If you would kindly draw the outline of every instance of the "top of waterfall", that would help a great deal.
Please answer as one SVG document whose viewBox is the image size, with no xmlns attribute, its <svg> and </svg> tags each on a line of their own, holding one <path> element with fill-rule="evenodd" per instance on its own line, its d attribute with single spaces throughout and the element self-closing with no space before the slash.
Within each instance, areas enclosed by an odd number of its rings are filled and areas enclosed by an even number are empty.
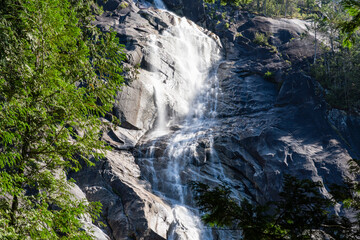
<svg viewBox="0 0 360 240">
<path fill-rule="evenodd" d="M 158 9 L 161 9 L 166 10 L 166 7 L 162 0 L 151 0 L 153 1 L 147 0 L 137 0 L 137 5 L 138 3 L 140 7 L 141 6 L 148 8 L 149 7 L 154 7 Z"/>
<path fill-rule="evenodd" d="M 165 5 L 162 0 L 154 0 L 154 4 L 156 8 L 161 9 L 166 9 Z"/>
</svg>

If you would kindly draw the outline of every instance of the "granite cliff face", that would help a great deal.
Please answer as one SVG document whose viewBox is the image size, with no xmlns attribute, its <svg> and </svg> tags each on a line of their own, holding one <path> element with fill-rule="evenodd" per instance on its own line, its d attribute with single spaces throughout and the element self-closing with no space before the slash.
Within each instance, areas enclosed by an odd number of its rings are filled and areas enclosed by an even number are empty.
<svg viewBox="0 0 360 240">
<path fill-rule="evenodd" d="M 287 19 L 272 19 L 239 12 L 234 13 L 234 23 L 228 27 L 208 21 L 206 25 L 212 32 L 169 12 L 150 7 L 150 3 L 110 0 L 103 8 L 107 11 L 94 23 L 103 30 L 111 28 L 116 31 L 127 51 L 128 59 L 125 64 L 127 84 L 118 94 L 113 114 L 122 121 L 121 127 L 105 132 L 103 137 L 113 148 L 102 161 L 96 163 L 96 167 L 86 168 L 72 176 L 89 201 L 100 201 L 103 205 L 102 221 L 107 225 L 102 229 L 108 236 L 98 234 L 100 239 L 237 239 L 237 232 L 222 233 L 203 227 L 199 219 L 199 214 L 194 205 L 188 183 L 193 180 L 206 182 L 211 185 L 226 183 L 233 189 L 234 196 L 260 202 L 277 198 L 284 174 L 291 174 L 301 178 L 310 178 L 324 183 L 323 194 L 328 195 L 326 186 L 334 182 L 338 183 L 348 175 L 346 161 L 359 155 L 359 120 L 340 111 L 329 108 L 322 98 L 322 89 L 306 72 L 308 64 L 314 53 L 312 33 L 305 34 L 307 22 Z M 205 26 L 205 12 L 201 1 L 165 0 L 164 6 Z M 260 32 L 269 36 L 269 45 L 260 45 L 255 40 L 255 34 Z M 264 77 L 266 72 L 271 73 L 271 77 Z"/>
</svg>

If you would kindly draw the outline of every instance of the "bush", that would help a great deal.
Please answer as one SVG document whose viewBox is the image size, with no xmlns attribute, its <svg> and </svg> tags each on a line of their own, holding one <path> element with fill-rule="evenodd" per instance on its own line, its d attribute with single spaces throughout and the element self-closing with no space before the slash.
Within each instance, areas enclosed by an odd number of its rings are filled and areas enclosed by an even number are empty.
<svg viewBox="0 0 360 240">
<path fill-rule="evenodd" d="M 119 6 L 120 9 L 124 9 L 128 7 L 129 4 L 126 2 L 122 2 Z"/>
<path fill-rule="evenodd" d="M 253 42 L 259 45 L 266 46 L 270 45 L 269 44 L 268 41 L 268 37 L 267 35 L 262 33 L 257 32 L 255 33 L 255 37 L 253 41 Z"/>
<path fill-rule="evenodd" d="M 267 71 L 264 75 L 264 79 L 268 80 L 272 80 L 271 81 L 275 79 L 275 74 L 273 72 Z"/>
</svg>

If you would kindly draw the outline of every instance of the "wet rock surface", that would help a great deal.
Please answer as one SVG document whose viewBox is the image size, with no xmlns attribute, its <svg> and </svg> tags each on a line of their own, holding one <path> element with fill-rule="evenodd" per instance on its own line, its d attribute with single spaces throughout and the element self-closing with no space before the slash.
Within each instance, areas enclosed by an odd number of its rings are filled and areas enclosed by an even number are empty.
<svg viewBox="0 0 360 240">
<path fill-rule="evenodd" d="M 158 120 L 158 106 L 156 100 L 156 86 L 151 80 L 157 71 L 164 84 L 178 73 L 173 56 L 162 54 L 160 59 L 152 60 L 149 50 L 149 36 L 159 36 L 178 22 L 178 18 L 172 14 L 151 8 L 145 9 L 132 1 L 109 1 L 104 8 L 106 12 L 94 23 L 103 30 L 114 29 L 127 50 L 128 59 L 125 64 L 127 84 L 117 96 L 113 114 L 121 120 L 122 126 L 105 132 L 103 138 L 114 150 L 108 153 L 107 157 L 91 168 L 84 168 L 81 172 L 71 174 L 89 201 L 100 201 L 103 206 L 102 220 L 106 226 L 102 230 L 112 239 L 168 239 L 170 235 L 179 239 L 189 239 L 188 234 L 199 234 L 183 231 L 175 226 L 180 215 L 187 211 L 180 207 L 172 208 L 170 198 L 193 207 L 192 194 L 187 181 L 196 180 L 213 185 L 224 183 L 231 187 L 235 197 L 248 199 L 258 202 L 276 199 L 281 187 L 284 174 L 290 174 L 302 178 L 310 178 L 324 183 L 323 194 L 328 196 L 327 187 L 332 183 L 340 183 L 344 177 L 348 177 L 347 160 L 359 156 L 360 119 L 329 107 L 322 98 L 321 89 L 315 81 L 306 74 L 314 53 L 312 33 L 306 33 L 307 22 L 288 19 L 272 19 L 239 12 L 234 14 L 234 23 L 227 28 L 210 24 L 209 28 L 220 36 L 226 56 L 218 67 L 219 89 L 216 105 L 216 114 L 207 121 L 190 127 L 178 120 L 185 119 L 174 104 L 168 104 L 168 118 L 173 120 L 168 133 L 154 140 L 152 131 Z M 198 15 L 201 19 L 202 11 L 198 1 L 167 0 L 163 3 L 186 16 Z M 254 40 L 256 32 L 269 35 L 268 45 L 260 45 Z M 186 145 L 180 165 L 171 162 L 182 144 Z M 223 236 L 213 231 L 208 239 L 236 239 L 237 234 Z M 220 42 L 211 31 L 200 29 L 207 35 Z M 196 5 L 194 13 L 187 10 L 192 4 Z M 168 175 L 171 169 L 178 171 L 176 176 Z M 129 3 L 125 8 L 119 8 L 121 2 Z M 159 49 L 167 42 L 157 41 Z M 189 221 L 194 225 L 198 223 Z"/>
</svg>

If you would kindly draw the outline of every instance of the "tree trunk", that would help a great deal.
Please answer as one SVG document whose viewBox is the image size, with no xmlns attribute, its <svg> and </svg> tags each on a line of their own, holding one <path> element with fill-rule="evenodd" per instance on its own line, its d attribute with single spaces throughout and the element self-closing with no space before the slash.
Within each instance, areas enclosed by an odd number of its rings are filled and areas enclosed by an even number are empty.
<svg viewBox="0 0 360 240">
<path fill-rule="evenodd" d="M 266 6 L 267 0 L 264 0 L 263 9 L 263 13 L 266 17 Z"/>
<path fill-rule="evenodd" d="M 317 57 L 317 26 L 316 22 L 314 22 L 315 30 L 315 47 L 314 60 L 314 64 L 315 64 Z"/>
<path fill-rule="evenodd" d="M 11 209 L 11 220 L 10 224 L 13 226 L 15 226 L 17 221 L 16 220 L 16 215 L 18 208 L 18 198 L 15 194 L 15 196 L 13 196 L 13 199 Z"/>
</svg>

